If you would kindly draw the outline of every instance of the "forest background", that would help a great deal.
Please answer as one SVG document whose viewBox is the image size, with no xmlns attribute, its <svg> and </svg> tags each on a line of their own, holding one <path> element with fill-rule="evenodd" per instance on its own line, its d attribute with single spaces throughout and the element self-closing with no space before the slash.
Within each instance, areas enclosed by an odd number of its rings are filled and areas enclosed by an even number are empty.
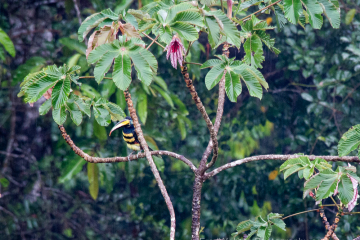
<svg viewBox="0 0 360 240">
<path fill-rule="evenodd" d="M 45 100 L 40 100 L 32 107 L 16 96 L 21 82 L 28 73 L 37 71 L 47 65 L 58 64 L 81 65 L 81 75 L 92 75 L 92 68 L 87 64 L 84 44 L 78 42 L 76 33 L 81 19 L 107 8 L 120 12 L 127 8 L 137 9 L 151 1 L 51 0 L 36 1 L 16 0 L 0 0 L 0 28 L 9 35 L 16 49 L 16 55 L 12 56 L 0 47 L 0 195 L 0 239 L 166 239 L 169 234 L 169 222 L 167 208 L 145 159 L 128 163 L 98 164 L 99 171 L 93 174 L 97 184 L 89 185 L 88 164 L 73 152 L 61 137 L 59 130 L 51 115 L 40 117 L 38 108 Z M 287 24 L 270 32 L 281 52 L 278 56 L 264 48 L 266 59 L 261 70 L 270 87 L 261 100 L 249 96 L 245 89 L 235 104 L 226 99 L 223 122 L 219 132 L 219 165 L 248 156 L 271 153 L 284 154 L 299 152 L 320 155 L 337 155 L 337 143 L 344 132 L 360 122 L 359 88 L 360 58 L 360 0 L 340 1 L 341 13 L 341 27 L 334 30 L 326 19 L 321 30 Z M 295 177 L 284 178 L 278 172 L 281 161 L 263 161 L 244 164 L 220 173 L 204 184 L 201 221 L 203 238 L 228 238 L 239 222 L 272 212 L 288 215 L 314 208 L 314 200 L 302 198 L 302 181 Z M 158 75 L 152 90 L 148 93 L 136 82 L 131 90 L 149 147 L 186 154 L 189 159 L 199 159 L 209 140 L 207 128 L 186 89 L 179 69 L 174 69 L 156 44 L 151 47 L 159 63 Z M 158 159 L 157 164 L 174 206 L 177 219 L 177 239 L 189 239 L 191 232 L 191 205 L 193 176 L 190 169 L 183 163 L 163 156 L 163 160 Z M 98 125 L 93 116 L 77 127 L 68 120 L 64 125 L 79 147 L 89 153 L 102 157 L 125 156 L 129 153 L 119 133 L 108 138 L 109 129 Z M 312 212 L 287 219 L 286 232 L 276 231 L 275 235 L 282 238 L 320 238 L 324 236 L 324 227 L 317 212 Z M 190 66 L 189 72 L 211 119 L 216 115 L 216 90 L 206 90 L 204 79 L 206 73 L 197 66 Z M 122 92 L 108 78 L 102 81 L 99 92 L 95 93 L 96 81 L 82 79 L 82 90 L 109 98 L 124 109 L 126 105 Z M 221 48 L 212 50 L 205 37 L 194 43 L 189 56 L 191 62 L 203 62 L 216 53 L 221 54 Z M 360 228 L 356 223 L 359 215 L 343 216 L 336 233 L 340 239 L 352 239 L 360 234 Z M 231 49 L 230 57 L 243 58 L 245 52 Z M 266 20 L 276 25 L 278 20 L 271 18 Z M 331 206 L 328 218 L 333 219 Z"/>
</svg>

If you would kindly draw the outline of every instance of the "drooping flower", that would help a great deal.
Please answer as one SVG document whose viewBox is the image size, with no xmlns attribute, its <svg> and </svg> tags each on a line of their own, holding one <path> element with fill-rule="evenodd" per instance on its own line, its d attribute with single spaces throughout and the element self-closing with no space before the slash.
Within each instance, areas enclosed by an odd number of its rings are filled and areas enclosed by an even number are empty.
<svg viewBox="0 0 360 240">
<path fill-rule="evenodd" d="M 358 197 L 359 199 L 358 191 L 357 187 L 359 183 L 358 182 L 357 180 L 348 174 L 347 175 L 350 179 L 352 182 L 354 191 L 354 195 L 352 199 L 348 204 L 348 209 L 350 213 L 356 205 L 357 201 Z"/>
<path fill-rule="evenodd" d="M 179 62 L 180 66 L 182 66 L 183 56 L 183 55 L 185 51 L 184 45 L 181 42 L 179 38 L 175 35 L 172 39 L 172 41 L 167 45 L 165 49 L 167 52 L 167 58 L 168 60 L 170 56 L 172 66 L 176 69 L 177 69 L 177 62 Z"/>
</svg>

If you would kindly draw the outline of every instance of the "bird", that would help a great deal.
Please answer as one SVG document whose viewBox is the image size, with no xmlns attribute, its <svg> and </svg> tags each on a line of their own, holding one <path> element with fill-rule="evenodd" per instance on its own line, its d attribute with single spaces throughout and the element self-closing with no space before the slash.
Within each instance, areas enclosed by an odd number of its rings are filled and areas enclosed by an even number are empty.
<svg viewBox="0 0 360 240">
<path fill-rule="evenodd" d="M 128 159 L 132 154 L 140 151 L 143 150 L 138 139 L 137 135 L 135 131 L 135 127 L 134 127 L 132 118 L 128 116 L 124 119 L 118 122 L 111 130 L 109 134 L 110 137 L 113 131 L 117 129 L 122 128 L 123 132 L 123 138 L 126 143 L 127 143 L 127 147 L 133 151 L 129 154 Z M 150 147 L 148 148 L 152 151 L 153 151 Z"/>
</svg>

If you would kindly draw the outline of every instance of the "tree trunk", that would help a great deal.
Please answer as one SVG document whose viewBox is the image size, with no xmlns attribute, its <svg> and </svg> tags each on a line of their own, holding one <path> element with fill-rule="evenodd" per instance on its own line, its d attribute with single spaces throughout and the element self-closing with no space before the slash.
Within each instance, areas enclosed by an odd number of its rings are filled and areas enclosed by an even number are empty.
<svg viewBox="0 0 360 240">
<path fill-rule="evenodd" d="M 192 211 L 192 240 L 199 240 L 200 222 L 200 216 L 201 196 L 201 191 L 203 183 L 203 175 L 202 171 L 197 171 L 194 182 L 193 189 Z"/>
</svg>

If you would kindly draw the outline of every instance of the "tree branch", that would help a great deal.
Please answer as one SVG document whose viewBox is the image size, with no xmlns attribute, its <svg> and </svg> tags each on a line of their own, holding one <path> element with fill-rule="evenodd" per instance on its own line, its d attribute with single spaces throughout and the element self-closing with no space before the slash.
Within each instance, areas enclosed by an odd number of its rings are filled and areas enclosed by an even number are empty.
<svg viewBox="0 0 360 240">
<path fill-rule="evenodd" d="M 170 214 L 171 219 L 170 236 L 170 240 L 175 240 L 175 229 L 176 225 L 175 214 L 173 206 L 170 198 L 168 194 L 165 186 L 160 176 L 150 152 L 142 131 L 136 112 L 133 106 L 133 102 L 132 101 L 131 96 L 128 90 L 127 90 L 123 92 L 127 103 L 129 112 L 134 124 L 135 130 L 136 132 L 141 145 L 145 153 L 146 158 L 148 161 L 155 178 L 162 194 L 164 198 Z"/>
<path fill-rule="evenodd" d="M 75 144 L 67 133 L 65 129 L 62 125 L 59 125 L 60 132 L 67 143 L 72 149 L 74 152 L 85 160 L 92 163 L 102 163 L 121 162 L 125 162 L 137 160 L 137 159 L 145 157 L 145 153 L 140 153 L 136 155 L 131 155 L 128 157 L 119 157 L 105 158 L 95 157 L 91 156 L 84 152 L 78 147 Z M 166 151 L 158 150 L 156 151 L 151 151 L 150 154 L 153 155 L 165 155 L 178 159 L 182 161 L 186 164 L 195 172 L 197 168 L 196 168 L 192 162 L 183 156 L 172 152 Z"/>
<path fill-rule="evenodd" d="M 219 89 L 218 106 L 214 127 L 216 137 L 217 136 L 220 126 L 222 119 L 224 107 L 225 97 L 225 78 L 226 70 L 225 70 L 222 78 L 219 84 Z M 204 154 L 203 158 L 207 159 L 213 147 L 213 142 L 210 138 L 210 141 Z M 224 43 L 222 51 L 223 51 L 223 55 L 229 58 L 229 47 L 228 43 Z M 213 155 L 213 157 L 209 164 L 206 165 L 206 167 L 205 171 L 211 167 L 212 166 L 213 166 L 217 159 L 217 155 Z"/>
<path fill-rule="evenodd" d="M 205 108 L 200 99 L 196 91 L 192 81 L 189 77 L 189 75 L 187 71 L 187 68 L 184 64 L 182 68 L 182 73 L 187 86 L 197 107 L 204 119 L 210 132 L 210 137 L 212 141 L 214 146 L 213 151 L 213 157 L 217 158 L 218 152 L 218 144 L 214 127 L 207 113 Z M 206 164 L 206 157 L 204 162 L 204 155 L 200 163 L 199 169 L 204 172 L 206 169 L 205 170 Z"/>
<path fill-rule="evenodd" d="M 164 49 L 166 48 L 163 46 L 158 42 L 154 39 L 150 37 L 150 36 L 143 32 L 140 34 L 142 34 L 151 40 Z"/>
<path fill-rule="evenodd" d="M 215 175 L 224 170 L 240 165 L 244 163 L 263 160 L 280 160 L 285 161 L 292 158 L 296 158 L 298 157 L 305 156 L 309 157 L 310 160 L 314 160 L 317 158 L 321 158 L 327 161 L 334 161 L 351 162 L 355 162 L 360 163 L 359 157 L 355 156 L 347 156 L 343 157 L 333 156 L 326 156 L 304 155 L 280 155 L 270 154 L 268 155 L 261 155 L 250 157 L 249 157 L 229 163 L 217 168 L 214 170 L 205 174 L 205 179 L 207 179 Z"/>
</svg>

